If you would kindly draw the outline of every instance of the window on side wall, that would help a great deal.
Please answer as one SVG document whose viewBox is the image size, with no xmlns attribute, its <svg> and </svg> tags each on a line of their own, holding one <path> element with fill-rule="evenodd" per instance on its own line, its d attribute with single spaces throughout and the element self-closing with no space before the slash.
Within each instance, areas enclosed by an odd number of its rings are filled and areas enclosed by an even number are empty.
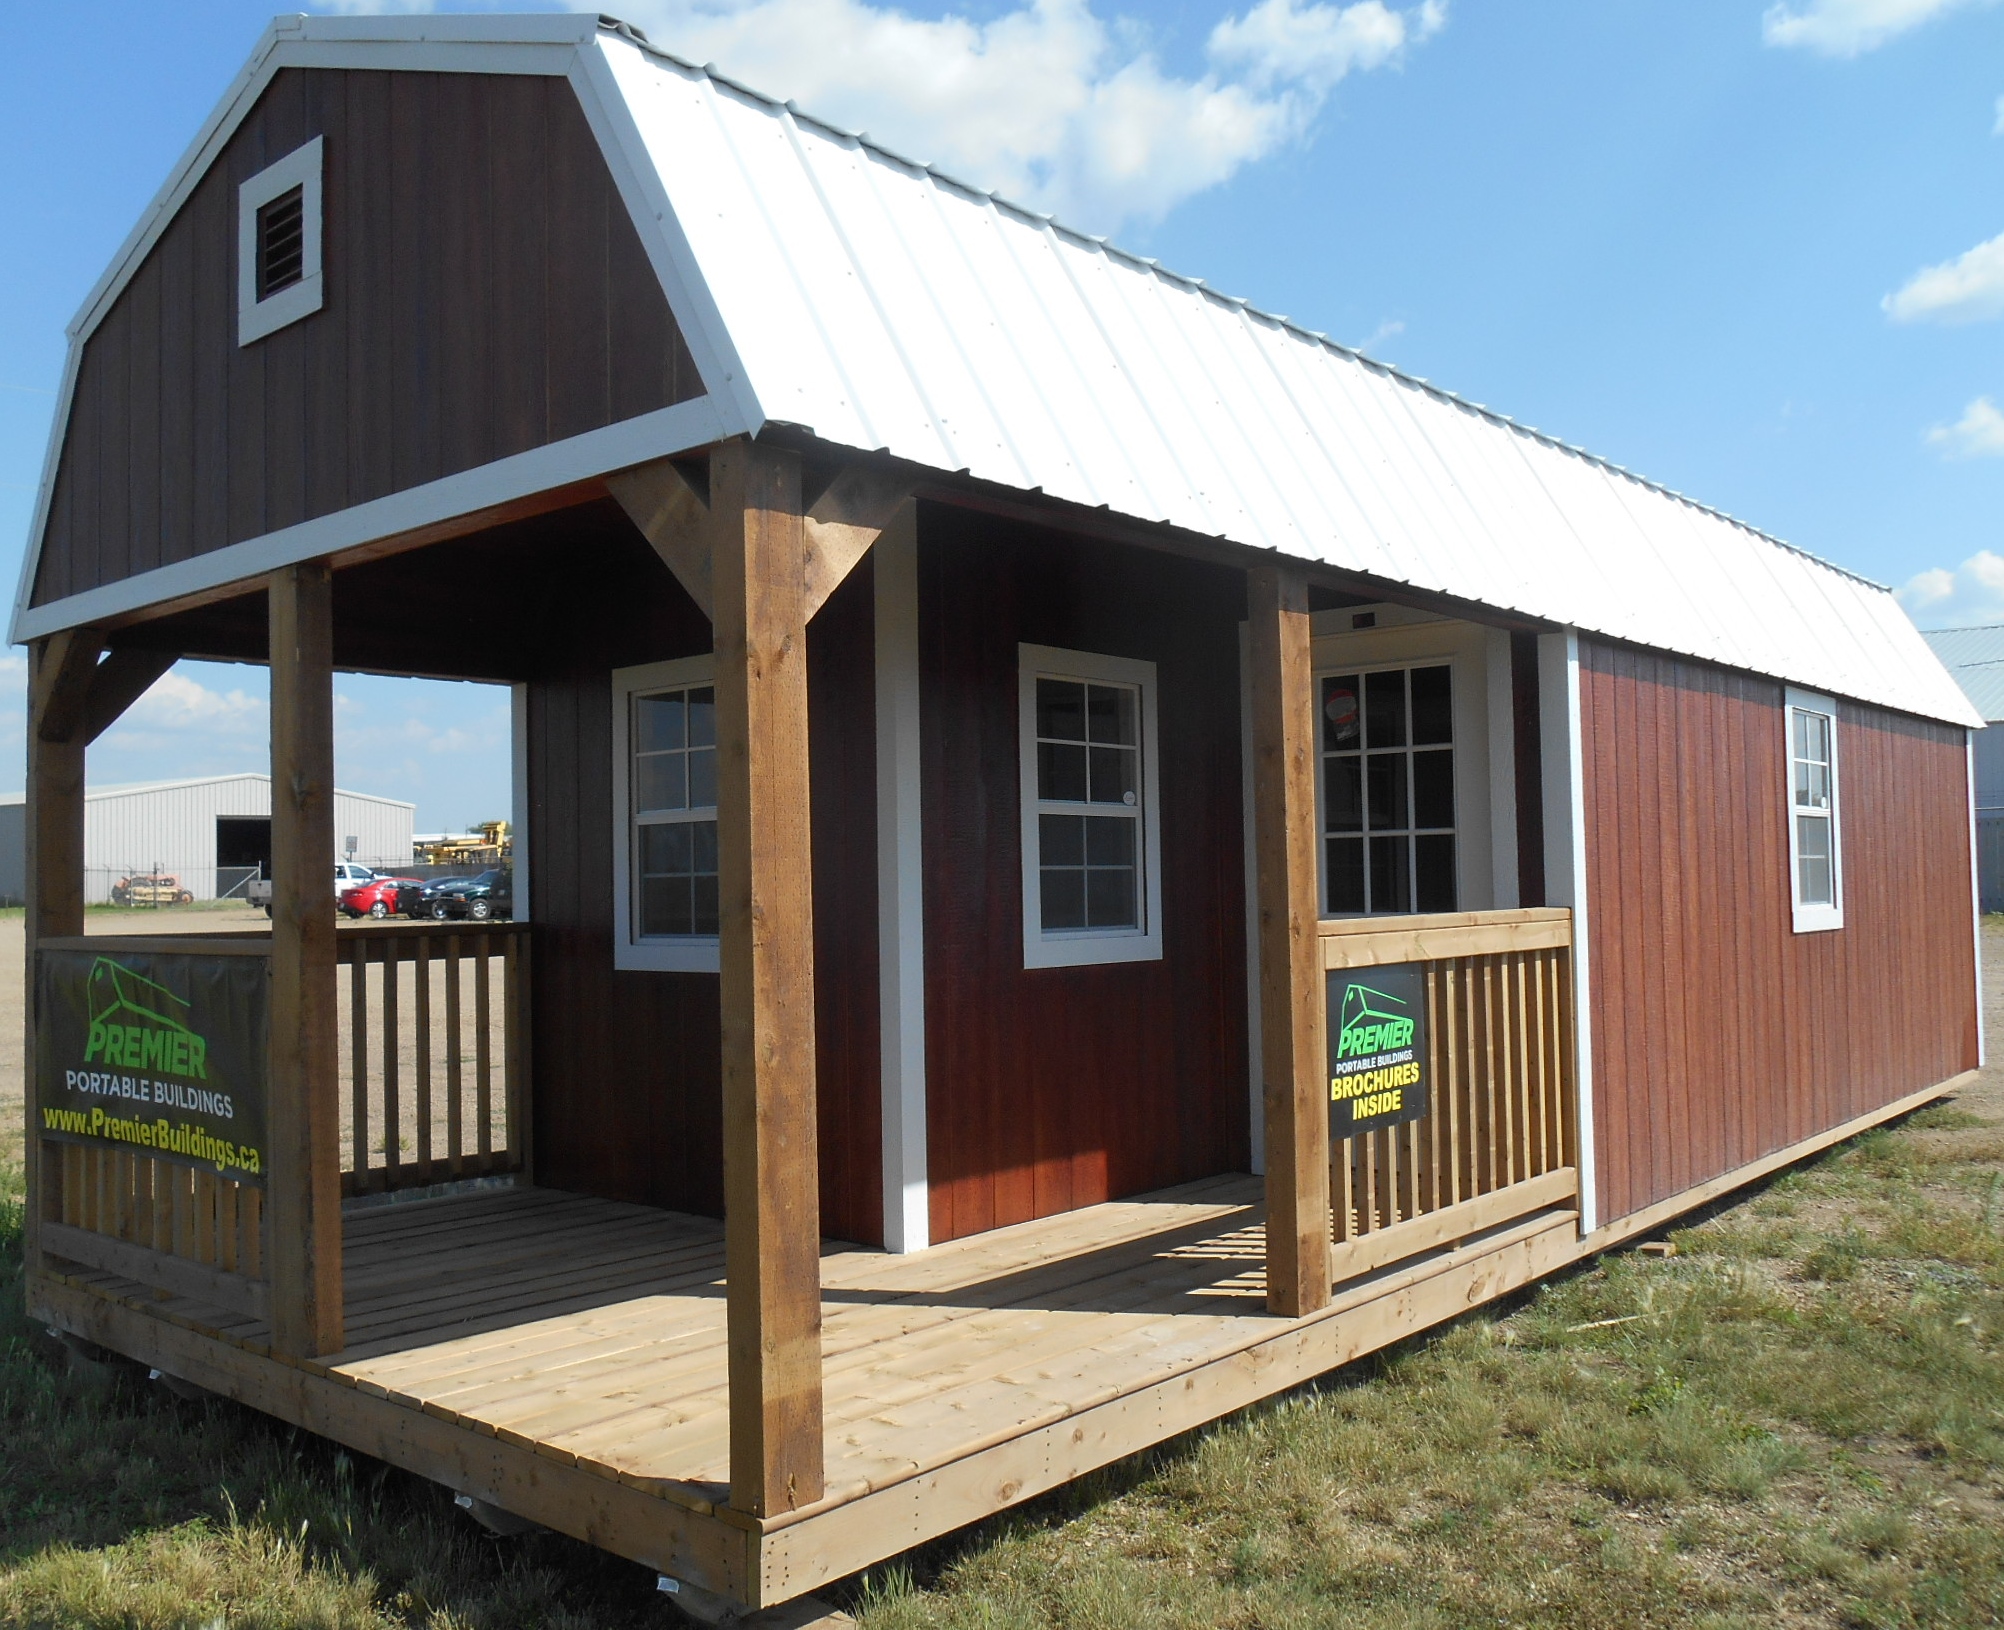
<svg viewBox="0 0 2004 1630">
<path fill-rule="evenodd" d="M 1788 834 L 1793 922 L 1795 932 L 1814 932 L 1842 928 L 1842 865 L 1836 707 L 1832 699 L 1790 689 L 1787 693 L 1785 712 L 1787 762 Z"/>
<path fill-rule="evenodd" d="M 1155 664 L 1023 644 L 1019 649 L 1024 938 L 1024 966 L 1034 968 L 1155 960 L 1162 956 Z"/>
<path fill-rule="evenodd" d="M 1319 681 L 1325 909 L 1330 916 L 1443 912 L 1458 909 L 1454 720 L 1451 664 L 1429 663 L 1323 676 Z"/>
<path fill-rule="evenodd" d="M 624 969 L 667 971 L 716 971 L 719 965 L 719 905 L 716 744 L 713 658 L 706 656 L 613 672 L 615 863 L 615 966 Z"/>
</svg>

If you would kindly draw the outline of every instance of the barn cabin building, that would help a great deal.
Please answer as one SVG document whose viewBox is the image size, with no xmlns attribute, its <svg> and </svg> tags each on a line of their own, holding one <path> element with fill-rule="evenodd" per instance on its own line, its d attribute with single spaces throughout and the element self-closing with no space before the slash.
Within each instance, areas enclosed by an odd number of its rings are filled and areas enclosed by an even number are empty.
<svg viewBox="0 0 2004 1630">
<path fill-rule="evenodd" d="M 1510 1291 L 1955 1087 L 1980 1065 L 1967 701 L 1886 590 L 1574 448 L 668 54 L 609 19 L 487 16 L 276 21 L 78 316 L 12 633 L 32 649 L 28 1304 L 52 1326 L 634 1559 L 726 1604 L 777 1604 Z M 256 1170 L 163 1119 L 115 1141 L 78 1134 L 63 1002 L 81 935 L 84 746 L 181 656 L 270 663 L 276 915 L 269 936 L 88 943 L 164 985 L 255 965 L 269 1008 L 234 1031 L 263 1107 Z M 343 927 L 329 913 L 332 674 L 349 669 L 508 683 L 516 700 L 517 922 Z"/>
</svg>

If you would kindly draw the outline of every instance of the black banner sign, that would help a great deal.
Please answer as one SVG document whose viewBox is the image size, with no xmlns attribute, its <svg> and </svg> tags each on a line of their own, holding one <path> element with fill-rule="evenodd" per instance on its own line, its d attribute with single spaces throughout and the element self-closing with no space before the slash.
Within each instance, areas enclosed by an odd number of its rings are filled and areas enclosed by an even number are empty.
<svg viewBox="0 0 2004 1630">
<path fill-rule="evenodd" d="M 36 1022 L 39 1106 L 44 1136 L 167 1158 L 262 1187 L 266 1168 L 268 993 L 267 963 L 254 956 L 46 951 L 38 955 Z"/>
<path fill-rule="evenodd" d="M 1396 964 L 1328 972 L 1326 990 L 1332 1138 L 1347 1138 L 1418 1119 L 1428 1112 L 1427 1052 L 1424 971 L 1421 964 Z"/>
</svg>

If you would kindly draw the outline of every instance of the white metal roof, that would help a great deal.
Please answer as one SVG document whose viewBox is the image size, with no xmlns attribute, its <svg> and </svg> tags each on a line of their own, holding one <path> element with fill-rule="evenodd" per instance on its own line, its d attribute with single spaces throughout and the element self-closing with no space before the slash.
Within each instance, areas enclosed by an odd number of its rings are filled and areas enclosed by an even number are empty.
<svg viewBox="0 0 2004 1630">
<path fill-rule="evenodd" d="M 568 73 L 602 141 L 726 429 L 792 423 L 829 442 L 1336 567 L 1958 724 L 1982 722 L 1888 590 L 1740 523 L 1218 292 L 823 123 L 585 17 L 281 18 L 148 217 L 157 222 L 201 153 L 212 155 L 282 63 Z M 79 340 L 123 280 L 116 265 L 71 329 Z M 133 265 L 152 226 L 144 222 L 120 257 Z"/>
<path fill-rule="evenodd" d="M 233 772 L 207 776 L 181 778 L 140 783 L 97 785 L 88 787 L 85 794 L 86 801 L 145 795 L 236 782 L 269 783 L 270 777 L 267 772 Z M 335 795 L 342 798 L 414 810 L 416 803 L 336 787 Z M 0 805 L 23 803 L 25 792 L 0 794 Z"/>
<path fill-rule="evenodd" d="M 2004 721 L 2004 624 L 1927 632 L 1923 637 L 1947 667 L 1982 718 L 1990 722 Z"/>
</svg>

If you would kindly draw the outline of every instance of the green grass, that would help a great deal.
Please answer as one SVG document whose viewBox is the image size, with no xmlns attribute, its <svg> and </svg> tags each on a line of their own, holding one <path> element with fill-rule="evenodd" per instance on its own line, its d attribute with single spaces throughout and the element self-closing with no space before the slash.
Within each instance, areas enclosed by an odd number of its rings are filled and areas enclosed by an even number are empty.
<svg viewBox="0 0 2004 1630">
<path fill-rule="evenodd" d="M 2004 1616 L 2004 1129 L 1951 1105 L 1867 1136 L 1675 1236 L 1675 1257 L 1620 1254 L 907 1558 L 834 1592 L 873 1630 L 974 1627 L 1458 1630 L 1465 1626 L 1983 1626 Z M 555 1537 L 495 1543 L 465 1525 L 439 1490 L 222 1403 L 188 1404 L 130 1379 L 106 1388 L 66 1373 L 54 1344 L 23 1321 L 18 1288 L 18 1201 L 10 1198 L 0 1237 L 0 1626 L 611 1626 L 664 1622 L 647 1573 Z"/>
</svg>

